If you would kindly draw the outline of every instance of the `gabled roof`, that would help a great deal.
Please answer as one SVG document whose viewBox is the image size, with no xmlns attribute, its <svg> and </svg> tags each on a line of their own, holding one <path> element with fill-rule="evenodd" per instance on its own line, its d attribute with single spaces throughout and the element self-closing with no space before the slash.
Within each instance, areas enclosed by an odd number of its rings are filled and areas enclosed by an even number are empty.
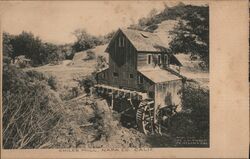
<svg viewBox="0 0 250 159">
<path fill-rule="evenodd" d="M 137 51 L 157 52 L 162 51 L 160 48 L 164 48 L 164 45 L 160 38 L 155 34 L 148 32 L 141 31 L 129 29 L 121 29 L 121 30 L 134 46 L 135 47 Z"/>
<path fill-rule="evenodd" d="M 125 35 L 135 48 L 136 50 L 140 52 L 140 51 L 151 52 L 162 52 L 163 47 L 165 50 L 164 44 L 159 37 L 155 34 L 148 32 L 141 31 L 130 29 L 118 29 L 118 30 L 111 40 L 109 45 L 108 46 L 106 50 L 107 51 L 110 46 L 110 45 L 114 40 L 118 34 L 120 32 L 121 32 Z"/>
<path fill-rule="evenodd" d="M 150 80 L 155 83 L 168 82 L 166 81 L 180 80 L 181 78 L 174 74 L 166 70 L 161 69 L 157 67 L 153 69 L 152 68 L 150 69 L 139 69 L 138 71 Z"/>
<path fill-rule="evenodd" d="M 161 30 L 166 29 L 163 34 L 162 31 L 155 33 L 153 33 L 142 31 L 131 29 L 118 29 L 118 30 L 113 37 L 107 47 L 105 51 L 106 52 L 108 52 L 108 50 L 120 32 L 122 32 L 127 38 L 135 48 L 138 52 L 143 52 L 147 53 L 154 52 L 160 53 L 161 52 L 166 52 L 169 48 L 169 44 L 172 40 L 172 36 L 170 36 L 169 32 L 176 26 L 177 22 L 178 21 L 174 21 L 170 20 L 164 23 L 164 25 L 166 27 L 161 28 Z M 179 66 L 183 66 L 182 65 L 177 58 L 173 55 L 171 55 L 171 60 L 173 63 L 171 64 L 175 64 Z"/>
<path fill-rule="evenodd" d="M 131 29 L 118 29 L 118 30 L 112 39 L 110 43 L 112 43 L 118 34 L 119 32 L 123 32 L 124 34 L 129 40 L 136 49 L 137 51 L 141 52 L 145 51 L 146 52 L 162 52 L 162 49 L 167 49 L 169 48 L 169 44 L 172 40 L 172 35 L 170 35 L 170 32 L 173 31 L 176 26 L 177 26 L 178 22 L 177 20 L 166 20 L 168 21 L 164 21 L 157 25 L 158 27 L 155 31 L 154 29 L 154 33 L 142 31 Z"/>
</svg>

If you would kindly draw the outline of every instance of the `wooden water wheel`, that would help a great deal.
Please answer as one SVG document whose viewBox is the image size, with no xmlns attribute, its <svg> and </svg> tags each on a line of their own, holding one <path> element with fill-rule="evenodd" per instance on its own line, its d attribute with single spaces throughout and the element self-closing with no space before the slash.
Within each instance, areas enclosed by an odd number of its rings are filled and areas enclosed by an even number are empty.
<svg viewBox="0 0 250 159">
<path fill-rule="evenodd" d="M 139 105 L 138 110 L 137 108 L 136 119 L 137 125 L 139 130 L 147 135 L 155 133 L 154 132 L 154 105 L 153 101 L 143 100 Z"/>
<path fill-rule="evenodd" d="M 177 113 L 176 110 L 177 106 L 175 105 L 169 105 L 171 106 L 167 106 L 160 109 L 156 111 L 155 120 L 155 132 L 156 132 L 162 135 L 162 131 L 164 132 L 165 130 L 165 133 L 170 125 L 172 117 Z"/>
</svg>

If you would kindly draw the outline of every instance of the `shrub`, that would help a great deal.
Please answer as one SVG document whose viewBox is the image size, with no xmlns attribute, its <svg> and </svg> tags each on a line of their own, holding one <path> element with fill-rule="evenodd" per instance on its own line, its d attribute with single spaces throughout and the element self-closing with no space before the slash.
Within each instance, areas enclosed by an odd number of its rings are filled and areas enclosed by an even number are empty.
<svg viewBox="0 0 250 159">
<path fill-rule="evenodd" d="M 83 60 L 92 60 L 96 58 L 95 53 L 93 51 L 89 50 L 85 53 L 87 53 L 87 57 Z"/>
<path fill-rule="evenodd" d="M 200 87 L 196 84 L 192 83 L 186 83 L 183 94 L 183 111 L 177 114 L 171 118 L 171 125 L 169 128 L 169 130 L 172 136 L 190 137 L 203 138 L 208 139 L 209 135 L 209 91 Z"/>
<path fill-rule="evenodd" d="M 108 65 L 107 60 L 104 56 L 98 56 L 97 58 L 97 62 L 96 69 L 97 71 L 102 69 L 106 67 Z"/>
<path fill-rule="evenodd" d="M 43 73 L 32 70 L 28 71 L 26 73 L 28 76 L 27 80 L 28 78 L 30 82 L 34 82 L 38 80 L 39 81 L 46 81 L 47 79 L 47 78 Z"/>
<path fill-rule="evenodd" d="M 55 77 L 54 76 L 50 76 L 48 79 L 48 85 L 52 88 L 50 89 L 57 90 L 57 82 Z"/>
<path fill-rule="evenodd" d="M 101 44 L 102 43 L 100 39 L 98 37 L 91 35 L 88 33 L 87 33 L 85 29 L 76 29 L 73 33 L 73 34 L 76 38 L 77 39 L 72 46 L 72 50 L 73 48 L 74 52 L 77 52 L 87 50 Z"/>
<path fill-rule="evenodd" d="M 43 82 L 49 86 L 50 86 L 51 89 L 56 90 L 57 90 L 57 81 L 55 76 L 47 76 L 40 72 L 35 71 L 33 70 L 29 70 L 31 71 L 27 71 L 26 74 L 30 77 L 28 78 L 30 82 L 34 82 L 38 80 L 39 81 Z"/>
<path fill-rule="evenodd" d="M 78 86 L 81 90 L 83 87 L 84 92 L 88 95 L 90 95 L 90 90 L 91 92 L 90 88 L 93 87 L 96 81 L 95 80 L 95 75 L 89 75 L 91 76 L 84 77 L 81 79 L 73 79 L 78 82 Z"/>
<path fill-rule="evenodd" d="M 13 66 L 5 65 L 3 73 L 3 119 L 2 117 L 3 125 L 2 133 L 3 137 L 3 146 L 5 149 L 20 148 L 38 148 L 47 141 L 47 137 L 51 130 L 57 123 L 61 117 L 61 104 L 59 100 L 47 85 L 46 77 L 39 73 L 33 71 L 25 72 Z"/>
<path fill-rule="evenodd" d="M 82 84 L 83 84 L 84 89 L 85 93 L 89 94 L 90 93 L 90 89 L 94 84 L 94 82 L 89 78 L 85 79 L 84 79 Z"/>
</svg>

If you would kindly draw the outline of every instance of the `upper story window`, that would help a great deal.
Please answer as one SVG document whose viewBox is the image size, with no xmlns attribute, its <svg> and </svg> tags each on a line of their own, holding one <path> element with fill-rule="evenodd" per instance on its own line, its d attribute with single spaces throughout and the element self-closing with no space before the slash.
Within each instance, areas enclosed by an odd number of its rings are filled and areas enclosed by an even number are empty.
<svg viewBox="0 0 250 159">
<path fill-rule="evenodd" d="M 118 47 L 119 46 L 120 47 L 124 47 L 125 45 L 125 38 L 123 37 L 119 37 Z"/>
<path fill-rule="evenodd" d="M 161 55 L 159 53 L 158 58 L 158 64 L 161 64 Z"/>
<path fill-rule="evenodd" d="M 139 84 L 143 84 L 143 78 L 140 74 L 138 77 L 138 80 Z"/>
<path fill-rule="evenodd" d="M 117 72 L 113 72 L 113 76 L 116 77 L 120 76 L 119 75 Z"/>
<path fill-rule="evenodd" d="M 148 55 L 147 62 L 149 64 L 151 64 L 152 56 L 153 55 Z"/>
<path fill-rule="evenodd" d="M 129 77 L 132 78 L 134 77 L 133 74 L 129 74 Z"/>
</svg>

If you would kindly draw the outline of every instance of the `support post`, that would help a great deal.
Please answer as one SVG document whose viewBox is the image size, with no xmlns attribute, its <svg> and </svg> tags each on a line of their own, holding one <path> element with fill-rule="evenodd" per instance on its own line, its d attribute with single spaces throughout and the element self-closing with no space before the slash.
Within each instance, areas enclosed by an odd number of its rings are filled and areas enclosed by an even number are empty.
<svg viewBox="0 0 250 159">
<path fill-rule="evenodd" d="M 112 90 L 111 104 L 111 110 L 113 110 L 114 102 L 114 94 Z"/>
</svg>

